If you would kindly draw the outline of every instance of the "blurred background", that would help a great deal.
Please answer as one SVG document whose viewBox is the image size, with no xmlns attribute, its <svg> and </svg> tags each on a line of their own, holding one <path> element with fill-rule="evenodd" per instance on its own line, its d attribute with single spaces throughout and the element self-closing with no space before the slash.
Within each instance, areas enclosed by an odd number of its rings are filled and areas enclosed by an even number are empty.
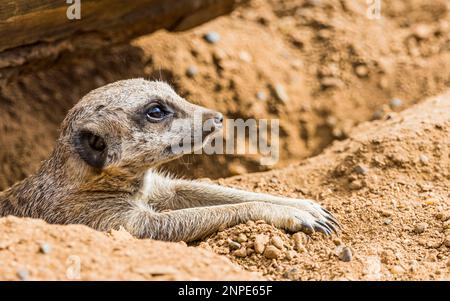
<svg viewBox="0 0 450 301">
<path fill-rule="evenodd" d="M 58 128 L 66 113 L 83 95 L 95 88 L 120 79 L 142 77 L 167 81 L 183 96 L 192 102 L 219 110 L 229 118 L 280 119 L 280 162 L 274 168 L 296 163 L 303 159 L 319 153 L 336 140 L 345 139 L 352 128 L 361 122 L 389 118 L 389 112 L 402 110 L 429 96 L 438 94 L 450 86 L 450 2 L 445 0 L 392 0 L 388 1 L 344 0 L 259 0 L 237 1 L 230 0 L 134 1 L 132 5 L 123 1 L 82 1 L 80 20 L 67 20 L 66 12 L 70 5 L 60 1 L 14 1 L 0 4 L 0 191 L 35 171 L 51 151 L 58 134 Z M 166 168 L 182 176 L 216 178 L 267 170 L 254 156 L 213 155 L 192 155 L 169 164 Z M 372 14 L 373 6 L 379 3 L 379 16 Z"/>
</svg>

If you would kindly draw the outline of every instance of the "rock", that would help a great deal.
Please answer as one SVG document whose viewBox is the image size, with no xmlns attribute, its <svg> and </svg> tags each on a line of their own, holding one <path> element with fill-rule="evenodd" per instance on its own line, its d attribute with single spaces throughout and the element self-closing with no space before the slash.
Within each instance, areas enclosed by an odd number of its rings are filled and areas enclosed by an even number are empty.
<svg viewBox="0 0 450 301">
<path fill-rule="evenodd" d="M 367 166 L 363 165 L 357 165 L 354 169 L 354 171 L 358 174 L 365 175 L 367 174 L 369 170 Z"/>
<path fill-rule="evenodd" d="M 237 250 L 232 253 L 234 256 L 242 258 L 247 256 L 247 251 L 245 247 L 241 247 L 241 248 Z"/>
<path fill-rule="evenodd" d="M 190 77 L 193 77 L 198 74 L 198 70 L 196 66 L 190 65 L 192 66 L 189 66 L 186 70 L 186 75 Z"/>
<path fill-rule="evenodd" d="M 298 269 L 294 268 L 290 269 L 283 274 L 283 277 L 289 279 L 295 279 L 296 274 L 298 273 Z"/>
<path fill-rule="evenodd" d="M 292 250 L 291 250 L 287 252 L 286 255 L 286 259 L 291 260 L 295 258 L 296 256 L 297 258 L 297 254 L 296 251 Z"/>
<path fill-rule="evenodd" d="M 369 71 L 366 65 L 360 64 L 355 67 L 355 73 L 356 73 L 358 77 L 367 77 L 367 76 L 369 72 Z"/>
<path fill-rule="evenodd" d="M 336 238 L 335 239 L 334 237 L 333 242 L 336 246 L 338 246 L 342 245 L 342 241 L 340 239 Z"/>
<path fill-rule="evenodd" d="M 264 251 L 267 244 L 269 240 L 269 237 L 266 235 L 260 234 L 255 237 L 254 248 L 256 253 L 258 254 L 262 254 Z"/>
<path fill-rule="evenodd" d="M 420 234 L 424 232 L 427 229 L 428 225 L 427 223 L 423 222 L 416 224 L 414 230 L 414 231 L 416 234 Z"/>
<path fill-rule="evenodd" d="M 272 183 L 275 184 L 279 184 L 280 182 L 277 178 L 273 177 L 270 179 L 271 184 Z"/>
<path fill-rule="evenodd" d="M 277 98 L 278 99 L 284 103 L 288 102 L 289 101 L 289 97 L 283 85 L 279 83 L 276 83 L 274 87 L 275 95 Z"/>
<path fill-rule="evenodd" d="M 386 249 L 382 251 L 380 255 L 381 258 L 381 262 L 384 264 L 389 264 L 393 263 L 396 259 L 396 256 L 393 250 L 390 249 Z"/>
<path fill-rule="evenodd" d="M 235 250 L 239 249 L 241 248 L 241 244 L 230 239 L 228 241 L 228 245 L 230 249 Z"/>
<path fill-rule="evenodd" d="M 445 222 L 449 220 L 450 220 L 450 211 L 444 211 L 446 212 L 442 212 L 442 214 L 440 218 L 441 221 Z"/>
<path fill-rule="evenodd" d="M 349 187 L 351 190 L 358 190 L 362 188 L 363 186 L 363 185 L 362 181 L 358 180 L 353 180 L 355 181 L 350 182 Z"/>
<path fill-rule="evenodd" d="M 433 31 L 432 27 L 426 24 L 418 24 L 414 29 L 414 34 L 417 38 L 422 39 L 426 39 L 430 37 L 433 32 Z"/>
<path fill-rule="evenodd" d="M 256 95 L 257 99 L 262 101 L 266 101 L 267 100 L 267 96 L 265 92 L 263 91 L 258 91 Z"/>
<path fill-rule="evenodd" d="M 275 236 L 273 237 L 272 237 L 271 241 L 272 245 L 273 245 L 279 249 L 283 249 L 284 243 L 280 236 Z"/>
<path fill-rule="evenodd" d="M 305 249 L 304 245 L 306 244 L 307 240 L 306 236 L 305 234 L 301 232 L 298 232 L 294 234 L 293 233 L 292 237 L 294 241 L 294 248 L 299 252 L 303 252 Z"/>
<path fill-rule="evenodd" d="M 450 248 L 450 235 L 448 235 L 445 239 L 443 243 L 445 246 Z"/>
<path fill-rule="evenodd" d="M 401 106 L 402 106 L 403 102 L 402 100 L 398 98 L 395 98 L 390 101 L 389 106 L 393 109 L 397 108 Z"/>
<path fill-rule="evenodd" d="M 279 249 L 272 245 L 268 245 L 270 246 L 267 246 L 264 252 L 264 257 L 268 258 L 269 259 L 276 259 L 280 257 L 281 253 Z"/>
<path fill-rule="evenodd" d="M 350 262 L 352 259 L 352 253 L 350 248 L 348 247 L 343 247 L 338 256 L 341 261 L 346 262 Z"/>
<path fill-rule="evenodd" d="M 394 265 L 396 266 L 393 266 L 390 270 L 392 274 L 401 274 L 405 272 L 404 268 L 399 265 Z"/>
<path fill-rule="evenodd" d="M 41 243 L 39 249 L 40 252 L 44 254 L 49 254 L 51 252 L 52 248 L 50 244 L 46 243 Z"/>
<path fill-rule="evenodd" d="M 252 61 L 252 56 L 246 51 L 240 51 L 239 54 L 239 58 L 243 61 L 249 63 Z"/>
<path fill-rule="evenodd" d="M 382 210 L 381 209 L 380 214 L 385 217 L 389 217 L 392 216 L 392 211 L 386 210 Z"/>
<path fill-rule="evenodd" d="M 385 113 L 383 109 L 379 109 L 375 111 L 372 116 L 372 119 L 377 120 L 378 120 L 382 119 Z"/>
<path fill-rule="evenodd" d="M 241 243 L 246 242 L 248 239 L 246 235 L 242 233 L 240 234 L 239 235 L 237 239 L 238 242 Z"/>
<path fill-rule="evenodd" d="M 326 76 L 328 77 L 324 77 L 320 80 L 322 87 L 327 88 L 340 88 L 343 86 L 343 82 L 339 79 L 338 78 L 330 77 Z"/>
<path fill-rule="evenodd" d="M 429 164 L 429 160 L 428 156 L 424 155 L 426 154 L 421 154 L 419 157 L 420 162 L 424 165 L 428 165 Z"/>
<path fill-rule="evenodd" d="M 387 218 L 383 220 L 383 223 L 386 225 L 390 225 L 392 223 L 392 219 L 388 218 Z"/>
<path fill-rule="evenodd" d="M 22 268 L 18 270 L 17 271 L 17 276 L 18 276 L 20 280 L 24 281 L 28 280 L 29 276 L 29 273 L 27 269 L 23 268 Z"/>
<path fill-rule="evenodd" d="M 208 32 L 204 35 L 204 39 L 209 43 L 213 44 L 217 43 L 220 39 L 220 34 L 214 31 L 209 31 L 211 32 Z"/>
</svg>

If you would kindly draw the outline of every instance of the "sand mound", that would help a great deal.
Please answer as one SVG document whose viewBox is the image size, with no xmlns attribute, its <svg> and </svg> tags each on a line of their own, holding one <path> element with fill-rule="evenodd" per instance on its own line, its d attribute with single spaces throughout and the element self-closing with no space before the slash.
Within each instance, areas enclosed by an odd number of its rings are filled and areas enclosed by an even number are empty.
<svg viewBox="0 0 450 301">
<path fill-rule="evenodd" d="M 135 239 L 129 233 L 124 230 L 102 233 L 81 225 L 71 225 L 67 226 L 49 225 L 40 220 L 26 219 L 21 219 L 14 217 L 0 218 L 0 263 L 1 269 L 0 280 L 220 280 L 232 280 L 261 279 L 256 275 L 245 271 L 233 264 L 227 259 L 198 248 L 189 247 L 181 243 L 168 243 L 156 241 Z"/>
<path fill-rule="evenodd" d="M 259 221 L 253 221 L 224 230 L 189 248 L 183 244 L 133 239 L 126 231 L 113 231 L 107 235 L 83 226 L 65 226 L 49 225 L 41 221 L 10 217 L 0 219 L 0 279 L 67 279 L 67 273 L 73 273 L 77 258 L 81 259 L 81 279 L 256 279 L 263 276 L 269 279 L 369 279 L 373 280 L 396 279 L 450 279 L 450 176 L 449 172 L 450 92 L 427 100 L 403 112 L 390 114 L 383 120 L 363 124 L 356 128 L 345 141 L 337 142 L 322 154 L 285 169 L 219 180 L 221 184 L 288 196 L 313 198 L 335 213 L 343 225 L 343 232 L 339 237 L 325 238 L 319 233 L 308 236 L 302 233 L 292 235 Z M 229 261 L 227 257 L 248 271 L 244 271 Z"/>
<path fill-rule="evenodd" d="M 344 229 L 340 237 L 328 239 L 316 233 L 309 239 L 303 235 L 291 236 L 268 225 L 240 225 L 210 237 L 201 246 L 227 256 L 250 271 L 260 271 L 271 279 L 369 279 L 373 280 L 396 279 L 450 279 L 450 163 L 449 158 L 450 136 L 450 91 L 441 96 L 424 102 L 399 114 L 391 114 L 386 120 L 364 124 L 356 128 L 347 140 L 336 143 L 321 155 L 282 170 L 221 180 L 222 184 L 288 196 L 314 198 L 337 215 Z M 263 246 L 259 253 L 254 249 L 257 235 L 272 251 L 267 255 Z M 243 233 L 248 239 L 241 243 L 240 237 Z M 239 249 L 235 243 L 240 243 Z"/>
</svg>

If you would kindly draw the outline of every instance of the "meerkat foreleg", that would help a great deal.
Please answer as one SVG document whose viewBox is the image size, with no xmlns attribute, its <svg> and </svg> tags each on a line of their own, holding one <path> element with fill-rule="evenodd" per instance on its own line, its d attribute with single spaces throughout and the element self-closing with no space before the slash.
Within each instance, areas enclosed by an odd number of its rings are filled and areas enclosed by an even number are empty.
<svg viewBox="0 0 450 301">
<path fill-rule="evenodd" d="M 170 241 L 178 241 L 182 240 L 187 242 L 197 240 L 217 231 L 222 227 L 228 227 L 251 220 L 263 220 L 285 230 L 292 232 L 305 231 L 309 232 L 318 231 L 325 233 L 329 233 L 328 228 L 312 215 L 305 211 L 295 208 L 267 203 L 255 202 L 246 202 L 237 204 L 221 205 L 210 207 L 204 207 L 190 208 L 164 212 L 136 211 L 130 217 L 126 226 L 129 231 L 138 237 Z"/>
<path fill-rule="evenodd" d="M 229 205 L 237 205 L 250 203 L 255 204 L 262 208 L 272 208 L 272 210 L 263 215 L 258 218 L 286 229 L 285 222 L 275 222 L 281 216 L 277 210 L 282 207 L 284 212 L 288 209 L 293 211 L 298 216 L 302 216 L 303 225 L 301 229 L 307 232 L 319 231 L 328 234 L 335 232 L 339 224 L 332 214 L 313 201 L 304 199 L 295 199 L 275 196 L 267 194 L 257 193 L 196 181 L 172 179 L 151 172 L 147 174 L 143 190 L 143 195 L 156 211 L 171 210 L 183 210 L 191 208 L 208 207 L 214 208 Z M 250 219 L 254 219 L 255 213 L 252 218 L 248 218 L 241 221 L 245 222 Z"/>
</svg>

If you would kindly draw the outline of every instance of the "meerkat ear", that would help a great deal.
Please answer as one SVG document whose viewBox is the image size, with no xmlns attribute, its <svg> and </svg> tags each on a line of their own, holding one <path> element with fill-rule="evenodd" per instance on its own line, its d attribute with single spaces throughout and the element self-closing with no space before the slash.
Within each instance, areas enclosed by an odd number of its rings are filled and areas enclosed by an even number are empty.
<svg viewBox="0 0 450 301">
<path fill-rule="evenodd" d="M 97 134 L 95 134 L 88 130 L 82 130 L 75 135 L 74 144 L 75 148 L 77 152 L 84 161 L 91 166 L 99 169 L 103 168 L 106 162 L 108 150 L 108 147 L 104 138 Z"/>
</svg>

